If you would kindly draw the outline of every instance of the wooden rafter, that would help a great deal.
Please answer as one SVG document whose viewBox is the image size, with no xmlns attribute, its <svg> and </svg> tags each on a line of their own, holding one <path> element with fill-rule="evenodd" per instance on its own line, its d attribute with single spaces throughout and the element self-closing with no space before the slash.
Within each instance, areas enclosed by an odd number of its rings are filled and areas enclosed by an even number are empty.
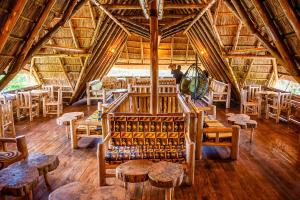
<svg viewBox="0 0 300 200">
<path fill-rule="evenodd" d="M 198 21 L 205 13 L 206 11 L 210 9 L 212 5 L 217 1 L 215 0 L 211 0 L 210 3 L 207 4 L 198 14 L 186 29 L 185 28 L 184 34 L 186 34 L 188 30 L 192 27 L 194 23 Z"/>
<path fill-rule="evenodd" d="M 161 30 L 161 32 L 163 32 L 170 29 L 171 28 L 175 26 L 179 26 L 178 25 L 187 21 L 197 16 L 194 14 L 190 15 L 188 15 L 182 18 L 169 23 L 168 24 L 168 25 L 163 27 Z"/>
<path fill-rule="evenodd" d="M 173 47 L 174 43 L 174 36 L 172 36 L 171 41 L 171 53 L 170 57 L 171 61 L 169 62 L 173 63 L 173 51 L 174 45 Z"/>
<path fill-rule="evenodd" d="M 185 62 L 187 63 L 189 52 L 189 41 L 190 41 L 188 38 L 187 42 L 186 49 Z"/>
<path fill-rule="evenodd" d="M 235 51 L 238 45 L 240 33 L 243 25 L 242 21 L 239 21 L 239 24 L 237 30 L 236 35 L 233 40 L 233 45 L 231 51 Z M 229 63 L 231 67 L 233 60 L 233 59 L 229 59 Z"/>
<path fill-rule="evenodd" d="M 300 24 L 299 17 L 298 19 L 296 12 L 295 14 L 295 9 L 292 8 L 289 2 L 290 1 L 284 0 L 278 0 L 282 9 L 290 23 L 294 30 L 296 34 L 298 39 L 300 40 Z"/>
<path fill-rule="evenodd" d="M 0 83 L 0 90 L 2 90 L 9 82 L 21 69 L 25 63 L 26 57 L 35 40 L 39 33 L 42 28 L 42 27 L 51 11 L 51 10 L 54 5 L 56 1 L 57 0 L 49 0 L 42 13 L 28 37 L 26 42 L 22 48 L 21 51 L 15 61 L 13 65 L 12 64 L 8 70 L 8 75 L 3 78 Z"/>
<path fill-rule="evenodd" d="M 207 6 L 207 4 L 189 3 L 190 4 L 180 3 L 165 3 L 163 7 L 163 9 L 167 10 L 176 9 L 201 9 Z M 142 7 L 138 4 L 117 4 L 113 3 L 115 4 L 98 4 L 108 9 L 125 10 L 140 10 L 141 8 Z M 91 0 L 93 1 L 95 0 Z"/>
<path fill-rule="evenodd" d="M 140 46 L 141 50 L 141 61 L 143 65 L 144 62 L 144 53 L 143 40 L 144 39 L 140 38 L 140 44 L 141 48 Z"/>
<path fill-rule="evenodd" d="M 267 51 L 267 49 L 263 47 L 257 47 L 253 48 L 247 48 L 243 49 L 233 50 L 228 51 L 228 54 L 242 53 L 257 52 L 263 52 Z"/>
<path fill-rule="evenodd" d="M 43 49 L 44 48 L 53 49 L 60 51 L 63 51 L 77 53 L 86 53 L 86 50 L 81 48 L 77 48 L 67 47 L 55 45 L 44 45 Z"/>
<path fill-rule="evenodd" d="M 265 26 L 269 32 L 271 37 L 283 59 L 285 61 L 284 64 L 285 68 L 288 70 L 291 75 L 296 77 L 299 82 L 300 82 L 300 71 L 298 68 L 291 55 L 289 55 L 288 50 L 277 28 L 274 24 L 273 22 L 268 15 L 268 11 L 260 0 L 252 0 L 252 4 L 253 3 L 261 18 Z"/>
<path fill-rule="evenodd" d="M 158 0 L 158 18 L 159 20 L 163 19 L 164 7 L 164 0 Z"/>
<path fill-rule="evenodd" d="M 92 21 L 94 29 L 96 29 L 97 23 L 96 18 L 93 11 L 93 6 L 92 6 L 90 1 L 88 1 L 88 5 L 89 9 L 92 19 Z"/>
<path fill-rule="evenodd" d="M 145 18 L 148 19 L 149 19 L 149 15 L 148 11 L 149 11 L 148 5 L 148 1 L 146 0 L 139 0 L 140 5 L 143 12 Z"/>
<path fill-rule="evenodd" d="M 243 79 L 241 83 L 241 87 L 244 87 L 247 79 L 248 79 L 249 76 L 251 72 L 254 61 L 254 59 L 251 60 L 246 73 L 245 74 Z"/>
<path fill-rule="evenodd" d="M 88 57 L 92 55 L 90 53 L 76 54 L 65 54 L 58 53 L 54 54 L 37 54 L 31 57 L 36 58 L 72 58 L 76 59 L 82 57 Z"/>
<path fill-rule="evenodd" d="M 38 83 L 40 85 L 44 83 L 42 79 L 39 77 L 38 72 L 35 67 L 35 60 L 36 59 L 32 58 L 30 66 L 30 74 L 34 74 L 33 75 Z"/>
<path fill-rule="evenodd" d="M 22 12 L 27 2 L 27 0 L 18 0 L 15 5 L 13 9 L 10 12 L 10 14 L 5 22 L 2 26 L 0 32 L 0 52 L 1 52 L 6 43 L 7 39 L 8 39 L 10 34 L 14 27 Z"/>
<path fill-rule="evenodd" d="M 245 54 L 226 54 L 225 53 L 224 58 L 236 58 L 251 59 L 272 59 L 275 58 L 271 55 L 261 55 Z"/>
<path fill-rule="evenodd" d="M 131 34 L 125 26 L 123 26 L 123 24 L 118 21 L 118 19 L 113 16 L 103 5 L 98 2 L 98 0 L 91 0 L 91 2 L 104 12 L 108 16 L 118 25 L 130 36 Z"/>
</svg>

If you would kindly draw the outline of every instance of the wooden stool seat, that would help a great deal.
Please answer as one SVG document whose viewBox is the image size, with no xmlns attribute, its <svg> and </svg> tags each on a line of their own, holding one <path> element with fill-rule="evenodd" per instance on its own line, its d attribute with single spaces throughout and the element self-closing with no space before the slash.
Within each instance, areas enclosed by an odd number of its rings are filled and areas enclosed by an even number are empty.
<svg viewBox="0 0 300 200">
<path fill-rule="evenodd" d="M 119 186 L 107 186 L 95 188 L 96 187 L 87 184 L 83 184 L 78 182 L 73 182 L 59 188 L 52 192 L 49 196 L 49 200 L 102 200 L 107 200 L 111 199 L 116 200 L 125 200 L 125 189 Z"/>
<path fill-rule="evenodd" d="M 257 122 L 255 120 L 251 120 L 249 115 L 243 114 L 239 114 L 229 113 L 225 115 L 228 117 L 227 121 L 233 125 L 238 125 L 243 129 L 245 129 L 250 128 L 251 130 L 250 142 L 252 142 L 253 139 L 254 129 L 257 128 Z"/>
<path fill-rule="evenodd" d="M 165 188 L 165 200 L 171 200 L 173 195 L 174 189 L 174 187 L 180 186 L 183 180 L 184 172 L 182 165 L 175 163 L 174 163 L 163 161 L 153 164 L 149 171 L 148 177 L 151 184 L 153 186 L 161 188 Z"/>
<path fill-rule="evenodd" d="M 74 120 L 80 119 L 84 117 L 84 113 L 82 112 L 68 112 L 70 113 L 66 113 L 56 119 L 56 123 L 61 126 L 63 125 L 66 126 L 66 131 L 67 137 L 69 140 L 70 136 L 70 129 L 71 121 Z"/>
<path fill-rule="evenodd" d="M 48 181 L 47 173 L 52 171 L 56 169 L 59 165 L 59 161 L 58 156 L 54 155 L 48 155 L 41 153 L 33 153 L 29 155 L 27 159 L 13 164 L 12 166 L 17 165 L 25 165 L 29 167 L 37 168 L 39 173 L 39 176 L 43 176 L 45 181 L 45 183 L 49 190 L 51 189 L 50 185 Z"/>
<path fill-rule="evenodd" d="M 37 185 L 38 181 L 39 174 L 37 168 L 26 165 L 16 165 L 10 166 L 0 171 L 0 183 L 1 183 L 3 187 L 1 193 L 3 195 L 9 195 L 17 197 L 27 197 L 27 199 L 32 200 L 33 198 L 33 193 L 32 195 L 33 188 Z"/>
<path fill-rule="evenodd" d="M 150 167 L 153 165 L 153 162 L 148 160 L 133 160 L 126 162 L 119 165 L 116 169 L 116 177 L 120 180 L 124 182 L 136 183 L 140 182 L 144 182 L 148 180 L 148 175 Z"/>
</svg>

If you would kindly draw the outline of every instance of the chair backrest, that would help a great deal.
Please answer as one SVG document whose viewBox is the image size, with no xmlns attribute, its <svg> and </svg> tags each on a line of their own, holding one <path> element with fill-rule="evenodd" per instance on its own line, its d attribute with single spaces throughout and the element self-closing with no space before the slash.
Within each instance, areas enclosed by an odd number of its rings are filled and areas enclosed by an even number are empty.
<svg viewBox="0 0 300 200">
<path fill-rule="evenodd" d="M 286 109 L 291 107 L 291 103 L 292 95 L 291 93 L 283 93 L 279 92 L 278 95 L 278 101 L 280 105 L 279 105 L 281 109 Z"/>
<path fill-rule="evenodd" d="M 248 96 L 247 100 L 250 101 L 255 100 L 257 93 L 258 92 L 262 91 L 261 90 L 261 86 L 260 85 L 258 86 L 249 85 L 248 88 Z"/>
<path fill-rule="evenodd" d="M 58 104 L 62 104 L 62 90 L 60 87 L 57 92 L 57 98 Z"/>
<path fill-rule="evenodd" d="M 45 90 L 48 90 L 48 96 L 52 99 L 54 99 L 54 86 L 52 85 L 46 85 L 48 86 L 43 86 L 44 91 Z"/>
<path fill-rule="evenodd" d="M 228 86 L 229 85 L 220 81 L 218 81 L 214 79 L 211 81 L 210 88 L 215 92 L 225 92 Z"/>
<path fill-rule="evenodd" d="M 0 120 L 1 125 L 1 129 L 6 126 L 13 123 L 14 122 L 13 115 L 13 110 L 12 103 L 13 102 L 9 101 L 5 104 L 1 104 L 0 107 L 0 114 L 1 122 Z"/>
<path fill-rule="evenodd" d="M 17 105 L 20 107 L 31 107 L 32 103 L 32 100 L 30 91 L 26 91 L 28 92 L 17 92 L 16 98 L 17 102 Z"/>
<path fill-rule="evenodd" d="M 0 104 L 6 104 L 7 103 L 7 99 L 5 95 L 0 95 Z"/>
<path fill-rule="evenodd" d="M 241 92 L 241 104 L 243 104 L 247 102 L 247 97 L 248 93 L 247 95 L 247 90 L 242 89 Z"/>
</svg>

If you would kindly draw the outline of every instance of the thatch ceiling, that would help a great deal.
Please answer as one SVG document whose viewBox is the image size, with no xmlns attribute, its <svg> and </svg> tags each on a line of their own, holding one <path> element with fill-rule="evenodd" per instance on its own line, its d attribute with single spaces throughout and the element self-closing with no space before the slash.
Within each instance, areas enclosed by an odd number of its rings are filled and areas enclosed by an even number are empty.
<svg viewBox="0 0 300 200">
<path fill-rule="evenodd" d="M 62 0 L 40 0 L 36 1 L 22 0 L 1 0 L 0 5 L 0 25 L 1 29 L 0 46 L 0 68 L 8 74 L 0 83 L 0 88 L 4 87 L 26 64 L 30 64 L 33 73 L 40 83 L 47 84 L 61 85 L 72 92 L 72 101 L 78 99 L 85 90 L 85 82 L 102 77 L 114 66 L 141 67 L 149 66 L 149 19 L 137 0 L 129 0 L 125 1 L 117 0 L 104 1 L 96 0 Z M 235 93 L 238 94 L 240 86 L 249 83 L 256 83 L 270 85 L 272 81 L 283 76 L 300 81 L 300 57 L 299 0 L 292 0 L 288 2 L 283 0 L 192 0 L 165 0 L 159 15 L 163 18 L 159 21 L 160 41 L 159 61 L 164 68 L 169 62 L 184 64 L 193 63 L 196 52 L 204 66 L 213 77 L 233 84 Z"/>
</svg>

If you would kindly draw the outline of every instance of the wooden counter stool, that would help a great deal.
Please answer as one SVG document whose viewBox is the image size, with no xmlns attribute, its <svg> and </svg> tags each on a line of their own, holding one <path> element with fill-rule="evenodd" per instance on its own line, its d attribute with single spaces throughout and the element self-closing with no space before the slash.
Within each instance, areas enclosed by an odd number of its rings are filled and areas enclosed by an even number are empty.
<svg viewBox="0 0 300 200">
<path fill-rule="evenodd" d="M 80 119 L 84 117 L 84 113 L 82 112 L 68 112 L 70 113 L 66 113 L 62 115 L 63 116 L 57 118 L 56 121 L 58 125 L 62 125 L 66 126 L 66 134 L 68 139 L 70 139 L 70 129 L 71 121 L 74 120 Z"/>
<path fill-rule="evenodd" d="M 249 115 L 243 114 L 239 114 L 229 113 L 227 114 L 226 114 L 228 122 L 229 123 L 233 125 L 238 125 L 242 128 L 240 129 L 246 129 L 250 128 L 251 129 L 250 134 L 250 143 L 252 143 L 254 135 L 254 131 L 257 127 L 257 122 L 255 120 L 251 120 Z"/>
<path fill-rule="evenodd" d="M 56 169 L 59 165 L 59 161 L 58 156 L 54 155 L 48 155 L 41 153 L 31 153 L 28 158 L 24 160 L 13 164 L 12 166 L 19 165 L 25 165 L 29 167 L 37 168 L 38 172 L 39 172 L 39 176 L 43 176 L 44 178 L 45 183 L 49 191 L 50 189 L 51 191 L 51 187 L 48 181 L 48 175 L 47 177 L 48 172 L 50 172 Z"/>
<path fill-rule="evenodd" d="M 148 177 L 151 184 L 153 186 L 160 188 L 164 188 L 165 190 L 165 200 L 171 200 L 173 196 L 174 190 L 175 187 L 180 186 L 183 180 L 184 172 L 183 168 L 181 164 L 173 163 L 164 161 L 160 161 L 160 162 L 153 164 L 149 171 Z"/>
<path fill-rule="evenodd" d="M 116 178 L 124 182 L 126 191 L 127 194 L 128 190 L 128 183 L 143 183 L 148 180 L 148 174 L 149 170 L 153 164 L 153 162 L 148 160 L 132 160 L 127 162 L 126 162 L 119 165 L 116 169 Z M 135 195 L 134 199 L 138 198 L 139 196 L 142 200 L 143 190 L 143 185 L 141 192 L 139 189 L 138 195 Z M 134 195 L 130 195 L 130 200 L 132 196 Z M 131 194 L 130 191 L 129 194 Z"/>
<path fill-rule="evenodd" d="M 28 166 L 29 165 L 13 165 L 15 166 L 10 166 L 0 171 L 0 183 L 2 184 L 3 188 L 2 187 L 1 195 L 5 196 L 24 197 L 28 199 L 29 200 L 33 200 L 33 190 L 36 185 L 37 185 L 38 181 L 39 174 L 37 168 Z"/>
<path fill-rule="evenodd" d="M 93 186 L 87 184 L 83 184 L 79 182 L 73 182 L 58 188 L 49 195 L 49 200 L 102 200 L 111 200 L 109 199 L 118 200 L 125 200 L 125 189 L 119 186 L 105 186 L 96 188 Z"/>
</svg>

